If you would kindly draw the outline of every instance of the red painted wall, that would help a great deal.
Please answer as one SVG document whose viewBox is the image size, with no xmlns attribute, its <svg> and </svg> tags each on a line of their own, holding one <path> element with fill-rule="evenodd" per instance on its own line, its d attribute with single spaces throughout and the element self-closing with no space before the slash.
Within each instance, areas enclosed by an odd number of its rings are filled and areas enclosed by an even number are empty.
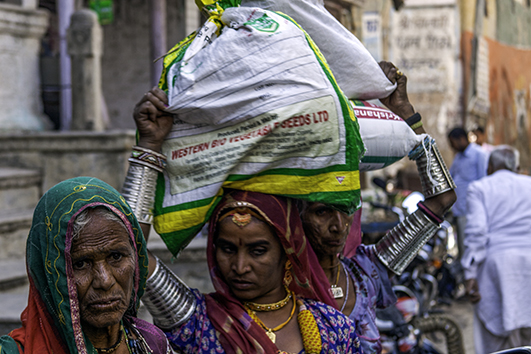
<svg viewBox="0 0 531 354">
<path fill-rule="evenodd" d="M 489 143 L 494 144 L 508 144 L 517 148 L 521 154 L 521 165 L 526 170 L 531 170 L 531 84 L 531 50 L 521 49 L 506 45 L 491 39 L 487 38 L 489 50 L 489 84 L 490 114 L 486 123 L 486 130 L 491 132 Z M 471 44 L 472 32 L 463 32 L 461 38 L 461 56 L 463 64 L 464 89 L 465 95 L 468 91 L 470 72 Z M 466 98 L 464 102 L 469 102 Z"/>
</svg>

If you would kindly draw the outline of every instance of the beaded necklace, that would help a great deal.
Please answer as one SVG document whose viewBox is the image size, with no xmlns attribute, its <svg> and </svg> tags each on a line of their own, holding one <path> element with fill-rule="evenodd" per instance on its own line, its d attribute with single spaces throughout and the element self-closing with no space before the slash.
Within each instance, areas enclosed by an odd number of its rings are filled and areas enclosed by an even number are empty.
<svg viewBox="0 0 531 354">
<path fill-rule="evenodd" d="M 127 340 L 126 341 L 128 348 L 130 354 L 140 354 L 151 353 L 153 352 L 143 337 L 140 333 L 136 328 L 134 324 L 128 324 L 126 321 L 126 326 L 123 327 L 125 336 Z"/>
<path fill-rule="evenodd" d="M 287 289 L 288 294 L 293 298 L 293 307 L 290 316 L 285 322 L 274 328 L 269 328 L 257 317 L 256 312 L 246 306 L 246 309 L 251 318 L 264 329 L 266 333 L 274 344 L 276 340 L 275 332 L 285 327 L 292 320 L 297 304 L 299 307 L 299 312 L 297 318 L 297 320 L 303 343 L 304 350 L 306 354 L 319 354 L 322 349 L 322 342 L 321 337 L 317 323 L 312 313 L 300 299 L 295 299 L 295 297 L 291 290 Z"/>
<path fill-rule="evenodd" d="M 93 348 L 99 353 L 107 354 L 112 353 L 121 345 L 125 336 L 123 333 L 123 325 L 124 324 L 120 323 L 120 328 L 118 334 L 118 339 L 116 343 L 110 347 L 106 348 Z"/>
</svg>

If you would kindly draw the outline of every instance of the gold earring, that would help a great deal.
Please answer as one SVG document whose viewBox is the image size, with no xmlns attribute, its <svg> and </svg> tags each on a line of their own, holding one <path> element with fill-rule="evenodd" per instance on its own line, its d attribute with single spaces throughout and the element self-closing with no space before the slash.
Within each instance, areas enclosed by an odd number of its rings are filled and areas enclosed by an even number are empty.
<svg viewBox="0 0 531 354">
<path fill-rule="evenodd" d="M 292 265 L 290 261 L 291 260 L 287 260 L 285 264 L 285 274 L 283 280 L 284 285 L 288 288 L 292 280 L 292 276 L 291 271 Z"/>
</svg>

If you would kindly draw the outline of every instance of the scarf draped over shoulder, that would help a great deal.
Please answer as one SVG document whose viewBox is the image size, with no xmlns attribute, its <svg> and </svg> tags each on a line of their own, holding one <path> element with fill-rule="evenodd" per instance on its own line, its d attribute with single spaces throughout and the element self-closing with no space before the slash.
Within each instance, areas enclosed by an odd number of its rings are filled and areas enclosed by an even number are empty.
<svg viewBox="0 0 531 354">
<path fill-rule="evenodd" d="M 216 292 L 206 296 L 207 312 L 212 323 L 218 333 L 221 344 L 227 353 L 277 353 L 278 349 L 267 336 L 264 330 L 250 318 L 242 304 L 232 296 L 228 286 L 224 281 L 217 267 L 214 242 L 218 218 L 224 211 L 242 201 L 250 204 L 249 208 L 260 215 L 275 231 L 287 257 L 291 262 L 293 280 L 290 284 L 290 288 L 297 296 L 317 300 L 335 307 L 335 303 L 325 285 L 328 281 L 319 263 L 304 234 L 298 209 L 295 202 L 288 198 L 245 191 L 233 190 L 226 193 L 214 212 L 210 221 L 207 251 L 207 259 L 211 277 Z"/>
<path fill-rule="evenodd" d="M 79 177 L 64 181 L 51 188 L 40 200 L 34 212 L 33 220 L 26 247 L 26 264 L 30 287 L 27 307 L 21 315 L 22 327 L 13 331 L 7 336 L 0 337 L 0 354 L 9 353 L 52 353 L 56 354 L 77 353 L 97 353 L 91 343 L 85 337 L 81 327 L 79 306 L 70 255 L 72 240 L 73 219 L 85 209 L 101 206 L 110 210 L 123 221 L 128 230 L 136 255 L 135 277 L 131 302 L 125 316 L 135 317 L 139 304 L 139 300 L 143 293 L 147 276 L 148 259 L 145 240 L 139 225 L 131 209 L 119 192 L 107 184 L 95 178 Z"/>
</svg>

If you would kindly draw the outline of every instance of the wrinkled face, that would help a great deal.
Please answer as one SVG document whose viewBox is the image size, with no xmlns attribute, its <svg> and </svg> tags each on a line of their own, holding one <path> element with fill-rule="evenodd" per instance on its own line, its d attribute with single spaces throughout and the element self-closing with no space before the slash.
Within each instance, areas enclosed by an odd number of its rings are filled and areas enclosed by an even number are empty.
<svg viewBox="0 0 531 354">
<path fill-rule="evenodd" d="M 261 303 L 265 303 L 279 301 L 276 297 L 283 288 L 282 281 L 284 274 L 285 256 L 279 240 L 267 224 L 253 217 L 251 222 L 243 227 L 238 226 L 232 222 L 231 217 L 227 217 L 218 224 L 218 234 L 215 242 L 216 248 L 215 254 L 218 266 L 222 276 L 237 299 L 241 301 L 249 301 Z"/>
<path fill-rule="evenodd" d="M 135 253 L 126 230 L 120 222 L 106 219 L 98 210 L 91 210 L 92 219 L 82 230 L 77 238 L 73 241 L 71 254 L 74 278 L 77 289 L 82 324 L 85 330 L 92 328 L 101 329 L 119 323 L 129 306 L 133 287 L 135 267 Z"/>
<path fill-rule="evenodd" d="M 321 203 L 306 203 L 302 210 L 301 217 L 305 233 L 313 249 L 318 256 L 332 256 L 342 252 L 346 242 L 354 216 L 350 216 Z"/>
</svg>

